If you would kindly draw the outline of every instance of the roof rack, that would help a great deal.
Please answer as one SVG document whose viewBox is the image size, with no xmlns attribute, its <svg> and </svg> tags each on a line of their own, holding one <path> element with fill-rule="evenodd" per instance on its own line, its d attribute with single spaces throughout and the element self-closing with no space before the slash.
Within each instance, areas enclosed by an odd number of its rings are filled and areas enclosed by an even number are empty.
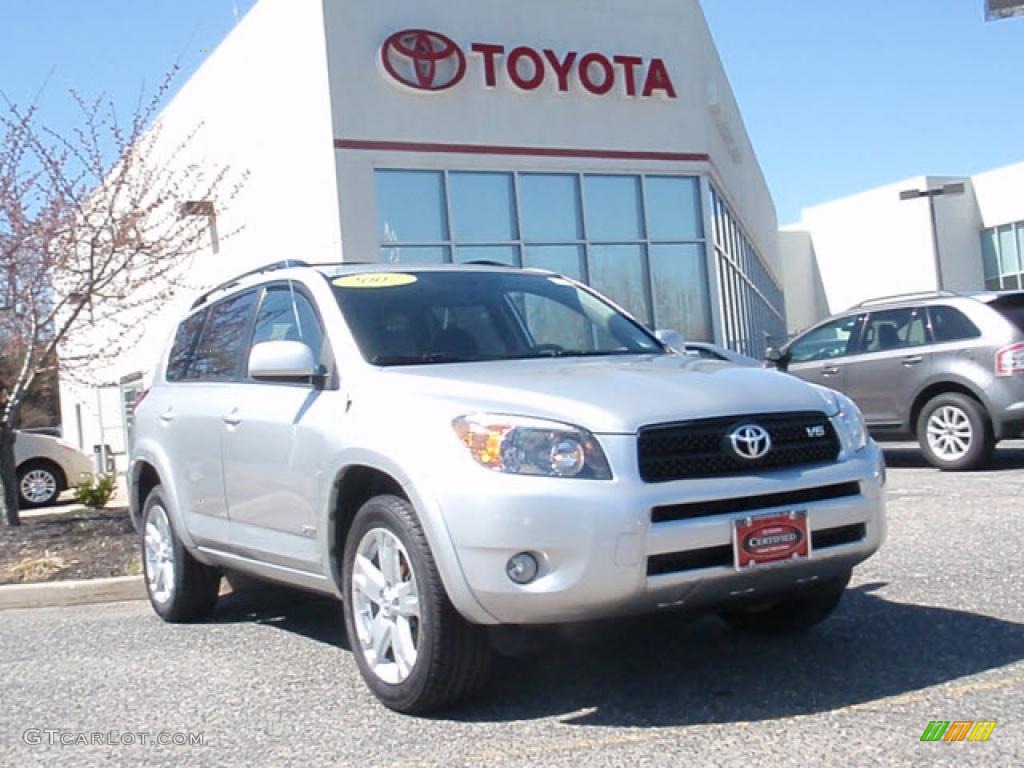
<svg viewBox="0 0 1024 768">
<path fill-rule="evenodd" d="M 914 292 L 883 297 L 867 300 L 853 306 L 851 309 L 857 309 L 866 307 L 919 299 L 956 297 L 962 295 L 956 292 L 945 290 L 940 290 L 936 291 L 930 291 Z"/>
<path fill-rule="evenodd" d="M 191 308 L 195 309 L 207 301 L 211 295 L 220 291 L 225 290 L 236 285 L 245 278 L 269 272 L 286 269 L 311 266 L 307 263 L 300 260 L 285 260 L 269 264 L 256 269 L 246 272 L 212 288 L 201 295 L 193 304 Z"/>
</svg>

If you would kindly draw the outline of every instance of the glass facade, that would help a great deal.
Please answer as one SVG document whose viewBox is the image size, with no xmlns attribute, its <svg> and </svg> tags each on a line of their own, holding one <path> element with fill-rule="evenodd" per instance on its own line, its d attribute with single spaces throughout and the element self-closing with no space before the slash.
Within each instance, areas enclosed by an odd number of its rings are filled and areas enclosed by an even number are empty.
<svg viewBox="0 0 1024 768">
<path fill-rule="evenodd" d="M 986 288 L 990 290 L 1017 290 L 1024 287 L 1024 221 L 983 230 L 981 234 L 983 262 Z"/>
<path fill-rule="evenodd" d="M 497 172 L 385 169 L 376 171 L 377 225 L 382 261 L 392 263 L 436 263 L 482 261 L 553 270 L 592 285 L 650 327 L 677 329 L 690 340 L 714 340 L 705 230 L 699 177 L 647 174 L 589 174 L 565 172 Z M 764 334 L 755 333 L 754 323 L 762 321 L 774 344 L 784 340 L 781 293 L 747 240 L 719 240 L 716 232 L 714 244 L 721 265 L 730 265 L 729 279 L 737 283 L 720 297 L 734 319 L 727 342 L 748 354 L 758 352 Z M 722 206 L 729 224 L 739 234 L 733 218 Z M 732 332 L 742 321 L 745 333 Z M 751 286 L 747 292 L 740 291 L 740 283 Z"/>
<path fill-rule="evenodd" d="M 779 346 L 787 340 L 784 294 L 781 287 L 764 263 L 762 258 L 742 229 L 737 218 L 712 184 L 711 193 L 713 240 L 716 264 L 719 274 L 719 295 L 722 317 L 723 345 L 760 360 L 768 346 Z"/>
</svg>

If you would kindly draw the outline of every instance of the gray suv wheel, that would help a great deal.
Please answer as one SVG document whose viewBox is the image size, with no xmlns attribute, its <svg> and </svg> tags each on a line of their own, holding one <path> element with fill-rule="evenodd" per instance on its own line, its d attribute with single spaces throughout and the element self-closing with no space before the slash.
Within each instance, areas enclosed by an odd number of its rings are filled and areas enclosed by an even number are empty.
<svg viewBox="0 0 1024 768">
<path fill-rule="evenodd" d="M 991 423 L 983 407 L 974 399 L 959 393 L 946 393 L 938 396 L 929 401 L 922 410 L 917 423 L 917 436 L 926 459 L 934 466 L 942 470 L 959 471 L 974 469 L 986 463 L 991 456 L 995 443 Z"/>
</svg>

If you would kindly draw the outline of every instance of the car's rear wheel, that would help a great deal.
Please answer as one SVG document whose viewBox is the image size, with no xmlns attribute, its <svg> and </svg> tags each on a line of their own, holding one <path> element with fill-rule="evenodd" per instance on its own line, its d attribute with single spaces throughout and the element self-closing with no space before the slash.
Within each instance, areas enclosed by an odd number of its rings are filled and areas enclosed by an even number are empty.
<svg viewBox="0 0 1024 768">
<path fill-rule="evenodd" d="M 40 508 L 54 504 L 65 486 L 63 474 L 53 463 L 43 460 L 31 460 L 20 466 L 17 474 L 20 506 L 24 509 Z"/>
<path fill-rule="evenodd" d="M 929 401 L 922 410 L 917 423 L 917 436 L 925 457 L 929 463 L 940 469 L 948 471 L 961 471 L 974 469 L 982 466 L 990 459 L 995 443 L 992 425 L 983 407 L 975 399 L 959 393 L 947 393 L 936 397 Z"/>
<path fill-rule="evenodd" d="M 201 563 L 189 554 L 173 528 L 161 487 L 157 486 L 150 493 L 144 505 L 142 533 L 143 567 L 147 592 L 153 609 L 164 620 L 171 623 L 201 621 L 212 613 L 218 598 L 221 574 L 219 570 Z"/>
<path fill-rule="evenodd" d="M 423 713 L 448 706 L 478 691 L 486 681 L 492 655 L 484 628 L 466 622 L 450 603 L 416 512 L 406 500 L 393 496 L 378 496 L 366 502 L 356 515 L 346 542 L 343 563 L 344 615 L 348 637 L 363 679 L 374 694 L 389 708 L 405 713 Z"/>
<path fill-rule="evenodd" d="M 736 630 L 757 634 L 785 634 L 805 631 L 819 624 L 828 618 L 838 606 L 852 575 L 847 572 L 841 576 L 813 586 L 804 587 L 798 592 L 775 603 L 741 610 L 720 612 L 720 617 Z"/>
</svg>

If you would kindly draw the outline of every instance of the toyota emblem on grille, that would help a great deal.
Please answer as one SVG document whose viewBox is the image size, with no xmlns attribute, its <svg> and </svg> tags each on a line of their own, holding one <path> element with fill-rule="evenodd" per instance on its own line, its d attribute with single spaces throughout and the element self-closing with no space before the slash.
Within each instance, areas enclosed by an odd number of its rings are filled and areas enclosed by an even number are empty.
<svg viewBox="0 0 1024 768">
<path fill-rule="evenodd" d="M 406 30 L 392 35 L 383 44 L 380 54 L 383 67 L 394 80 L 416 90 L 437 92 L 451 88 L 463 79 L 467 66 L 465 53 L 451 38 L 436 32 L 425 30 Z"/>
<path fill-rule="evenodd" d="M 729 440 L 732 449 L 736 456 L 742 460 L 753 461 L 763 458 L 771 449 L 771 437 L 767 430 L 760 426 L 752 424 L 736 427 L 729 435 Z"/>
</svg>

